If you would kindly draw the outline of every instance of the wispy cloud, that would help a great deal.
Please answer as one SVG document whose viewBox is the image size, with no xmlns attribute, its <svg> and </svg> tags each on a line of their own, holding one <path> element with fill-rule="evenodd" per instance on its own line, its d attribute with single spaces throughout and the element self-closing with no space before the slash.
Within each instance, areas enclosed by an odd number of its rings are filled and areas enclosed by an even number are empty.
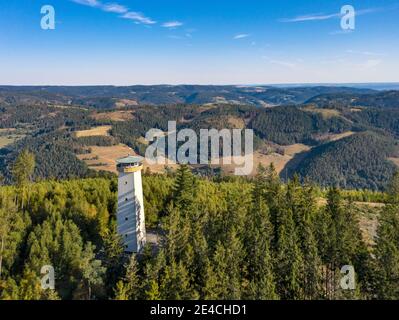
<svg viewBox="0 0 399 320">
<path fill-rule="evenodd" d="M 336 13 L 334 14 L 315 14 L 303 15 L 292 18 L 285 18 L 278 20 L 281 22 L 299 22 L 310 21 L 327 20 L 333 18 L 335 18 L 341 16 L 341 14 L 340 13 Z"/>
<path fill-rule="evenodd" d="M 122 5 L 115 3 L 108 3 L 102 6 L 102 10 L 106 11 L 107 12 L 120 13 L 120 14 L 128 12 L 128 8 Z"/>
<path fill-rule="evenodd" d="M 236 40 L 246 38 L 251 36 L 248 34 L 238 34 L 236 35 L 232 38 Z"/>
<path fill-rule="evenodd" d="M 334 13 L 330 14 L 320 13 L 316 13 L 314 14 L 302 15 L 291 18 L 286 18 L 280 19 L 277 21 L 288 23 L 298 22 L 315 21 L 329 20 L 330 19 L 339 18 L 343 16 L 343 14 L 341 13 Z M 355 10 L 356 17 L 357 16 L 371 13 L 380 12 L 385 10 L 388 8 L 366 8 L 368 9 Z"/>
<path fill-rule="evenodd" d="M 183 23 L 179 21 L 168 21 L 170 22 L 166 22 L 162 24 L 162 27 L 173 29 L 183 26 Z"/>
<path fill-rule="evenodd" d="M 386 54 L 382 53 L 373 52 L 369 51 L 362 51 L 350 50 L 346 50 L 346 52 L 352 54 L 356 54 L 368 56 L 386 56 Z"/>
<path fill-rule="evenodd" d="M 136 23 L 138 24 L 142 23 L 143 24 L 153 24 L 157 23 L 157 22 L 139 12 L 135 12 L 131 11 L 126 13 L 120 17 L 122 18 L 132 20 Z"/>
<path fill-rule="evenodd" d="M 388 7 L 380 7 L 372 8 L 357 10 L 355 12 L 357 16 L 362 15 L 368 14 L 371 13 L 382 12 L 388 10 L 394 10 L 398 7 L 396 6 L 392 6 Z"/>
<path fill-rule="evenodd" d="M 71 0 L 74 2 L 79 4 L 93 7 L 97 7 L 101 6 L 101 3 L 99 1 L 95 0 Z"/>
<path fill-rule="evenodd" d="M 131 20 L 138 24 L 145 24 L 147 25 L 156 24 L 157 22 L 150 18 L 146 16 L 139 12 L 127 12 L 120 17 Z"/>
<path fill-rule="evenodd" d="M 157 23 L 152 18 L 148 17 L 143 14 L 139 12 L 130 11 L 126 6 L 115 3 L 107 3 L 103 4 L 100 0 L 71 0 L 74 2 L 83 5 L 97 8 L 102 10 L 106 12 L 122 14 L 118 17 L 134 21 L 137 24 L 144 24 L 148 25 L 155 24 Z"/>
<path fill-rule="evenodd" d="M 173 34 L 171 35 L 167 35 L 167 38 L 177 40 L 192 39 L 192 35 L 190 33 L 186 33 L 183 35 L 179 35 Z"/>
</svg>

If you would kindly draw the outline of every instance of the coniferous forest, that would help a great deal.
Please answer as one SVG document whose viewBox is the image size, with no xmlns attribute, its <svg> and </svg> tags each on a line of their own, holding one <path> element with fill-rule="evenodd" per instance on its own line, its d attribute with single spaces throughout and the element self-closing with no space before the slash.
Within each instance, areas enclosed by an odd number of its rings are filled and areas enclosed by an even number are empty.
<svg viewBox="0 0 399 320">
<path fill-rule="evenodd" d="M 263 94 L 233 87 L 187 87 L 159 88 L 150 86 L 136 90 L 151 90 L 152 95 L 129 96 L 124 87 L 42 87 L 40 93 L 29 87 L 0 87 L 0 186 L 0 300 L 39 299 L 125 300 L 142 299 L 279 299 L 284 300 L 399 299 L 399 177 L 396 173 L 398 163 L 398 113 L 394 92 L 325 87 L 283 89 L 264 87 Z M 196 132 L 204 128 L 252 129 L 254 133 L 254 149 L 259 158 L 287 159 L 283 166 L 258 166 L 257 174 L 246 177 L 231 176 L 220 168 L 200 168 L 181 166 L 175 169 L 165 167 L 162 174 L 145 170 L 143 178 L 145 217 L 148 243 L 139 255 L 126 255 L 117 231 L 117 178 L 113 172 L 100 170 L 107 157 L 117 159 L 110 150 L 105 158 L 91 150 L 123 147 L 144 156 L 147 145 L 144 137 L 150 128 L 168 131 L 168 120 L 176 120 L 178 130 L 188 128 Z M 55 290 L 42 289 L 41 282 L 46 265 L 54 268 Z M 181 91 L 182 101 L 169 101 L 170 90 Z M 226 103 L 216 103 L 214 98 L 224 96 Z M 236 103 L 241 96 L 246 97 L 245 104 Z M 274 106 L 265 108 L 261 102 Z M 298 150 L 290 155 L 289 148 Z"/>
<path fill-rule="evenodd" d="M 306 1 L 302 0 L 270 1 L 210 0 L 184 1 L 82 0 L 0 1 L 0 320 L 4 319 L 8 306 L 14 316 L 21 311 L 58 320 L 59 315 L 70 318 L 120 317 L 126 311 L 128 319 L 252 319 L 277 311 L 281 318 L 288 312 L 324 320 L 326 314 L 339 320 L 348 314 L 343 308 L 357 305 L 356 315 L 378 311 L 377 320 L 390 305 L 399 306 L 399 0 Z"/>
<path fill-rule="evenodd" d="M 116 230 L 117 182 L 116 177 L 60 181 L 30 182 L 36 159 L 29 151 L 23 151 L 13 166 L 14 185 L 0 187 L 0 299 L 107 299 L 125 300 L 146 299 L 150 300 L 167 299 L 302 299 L 399 299 L 399 174 L 394 175 L 381 206 L 366 210 L 337 187 L 322 191 L 311 183 L 300 183 L 297 176 L 283 185 L 272 165 L 268 168 L 260 168 L 257 176 L 251 179 L 230 177 L 209 179 L 195 177 L 187 166 L 182 166 L 174 173 L 159 175 L 146 171 L 143 181 L 147 230 L 156 236 L 156 241 L 149 242 L 141 255 L 125 255 Z M 43 290 L 40 285 L 41 267 L 52 265 L 55 271 L 55 290 Z M 343 266 L 353 266 L 355 273 L 355 286 L 349 290 L 340 284 L 344 275 L 340 271 Z M 379 218 L 374 234 L 367 234 L 362 226 L 361 220 L 367 213 Z"/>
</svg>

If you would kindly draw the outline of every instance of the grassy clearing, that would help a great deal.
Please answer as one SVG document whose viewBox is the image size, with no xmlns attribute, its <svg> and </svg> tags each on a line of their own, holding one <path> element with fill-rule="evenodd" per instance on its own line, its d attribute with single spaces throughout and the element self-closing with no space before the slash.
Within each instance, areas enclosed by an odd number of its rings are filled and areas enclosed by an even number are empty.
<svg viewBox="0 0 399 320">
<path fill-rule="evenodd" d="M 313 113 L 317 113 L 321 115 L 324 119 L 328 119 L 341 116 L 341 114 L 338 110 L 334 109 L 330 109 L 318 108 L 313 106 L 310 106 L 303 108 L 304 109 L 302 110 Z"/>
<path fill-rule="evenodd" d="M 26 135 L 21 134 L 21 132 L 16 132 L 18 131 L 14 128 L 8 128 L 6 129 L 0 129 L 0 149 L 9 145 L 24 137 Z"/>
<path fill-rule="evenodd" d="M 100 126 L 87 130 L 76 131 L 75 134 L 75 135 L 77 138 L 81 137 L 100 136 L 109 136 L 109 131 L 111 130 L 112 126 Z"/>
<path fill-rule="evenodd" d="M 99 113 L 94 113 L 91 117 L 96 120 L 121 122 L 130 120 L 134 119 L 133 111 L 124 110 L 120 110 L 120 111 L 107 112 Z"/>
<path fill-rule="evenodd" d="M 98 171 L 106 171 L 114 173 L 117 173 L 116 168 L 116 160 L 130 155 L 136 155 L 133 149 L 123 144 L 119 144 L 115 146 L 100 147 L 98 146 L 93 146 L 89 147 L 91 152 L 87 154 L 81 154 L 76 156 L 83 161 L 92 169 Z M 148 166 L 152 173 L 161 173 L 165 172 L 165 165 L 161 164 L 149 165 L 144 161 L 144 171 Z M 178 166 L 175 163 L 166 165 L 172 169 L 177 169 Z"/>
</svg>

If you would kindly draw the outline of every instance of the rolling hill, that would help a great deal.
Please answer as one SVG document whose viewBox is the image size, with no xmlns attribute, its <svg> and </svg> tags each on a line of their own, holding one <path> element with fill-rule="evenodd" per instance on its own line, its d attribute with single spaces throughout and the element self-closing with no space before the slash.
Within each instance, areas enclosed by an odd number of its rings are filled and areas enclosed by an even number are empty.
<svg viewBox="0 0 399 320">
<path fill-rule="evenodd" d="M 120 103 L 128 105 L 202 104 L 213 103 L 256 105 L 261 107 L 288 104 L 295 104 L 302 103 L 316 96 L 323 94 L 357 94 L 374 92 L 373 90 L 356 88 L 319 86 L 313 87 L 302 87 L 284 88 L 268 86 L 215 86 L 181 85 L 175 86 L 163 85 L 155 86 L 128 86 L 124 87 L 108 86 L 79 86 L 75 87 L 55 86 L 0 86 L 0 103 L 6 104 L 47 103 L 63 105 L 77 105 L 105 109 L 117 107 Z"/>
<path fill-rule="evenodd" d="M 167 132 L 168 121 L 176 119 L 178 129 L 191 128 L 198 132 L 200 129 L 245 128 L 253 129 L 255 134 L 255 163 L 269 164 L 274 161 L 283 177 L 291 177 L 297 172 L 303 180 L 307 178 L 322 185 L 337 185 L 350 188 L 384 189 L 397 164 L 397 140 L 399 136 L 399 109 L 394 107 L 398 91 L 377 91 L 339 87 L 293 87 L 287 88 L 246 86 L 143 86 L 121 87 L 104 86 L 82 87 L 14 87 L 0 86 L 0 124 L 2 143 L 0 150 L 0 171 L 7 183 L 11 182 L 10 168 L 19 152 L 27 147 L 36 154 L 37 164 L 35 175 L 37 179 L 64 179 L 97 176 L 101 170 L 112 171 L 108 160 L 113 156 L 107 150 L 131 150 L 144 156 L 146 145 L 143 137 L 150 128 L 158 128 Z M 298 152 L 291 152 L 296 146 L 302 146 Z M 232 172 L 231 167 L 224 172 Z"/>
<path fill-rule="evenodd" d="M 372 132 L 364 132 L 355 134 L 343 139 L 324 144 L 314 148 L 303 157 L 300 162 L 290 169 L 290 174 L 297 173 L 304 179 L 306 178 L 322 186 L 329 186 L 334 185 L 343 188 L 360 188 L 376 190 L 385 188 L 387 182 L 394 173 L 396 169 L 395 165 L 387 158 L 394 157 L 398 157 L 399 151 L 399 143 L 390 137 L 383 136 Z"/>
</svg>

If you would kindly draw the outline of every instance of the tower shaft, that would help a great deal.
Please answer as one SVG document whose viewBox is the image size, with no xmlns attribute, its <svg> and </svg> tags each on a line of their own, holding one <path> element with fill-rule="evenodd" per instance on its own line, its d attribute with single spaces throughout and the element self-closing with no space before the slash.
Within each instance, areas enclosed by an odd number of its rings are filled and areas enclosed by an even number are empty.
<svg viewBox="0 0 399 320">
<path fill-rule="evenodd" d="M 141 173 L 142 165 L 139 161 L 133 162 L 138 157 L 129 157 L 127 158 L 118 160 L 118 169 L 119 173 L 118 182 L 118 208 L 117 213 L 118 233 L 122 238 L 123 243 L 125 247 L 125 252 L 132 253 L 140 252 L 145 244 L 146 240 L 145 218 L 144 211 L 144 204 Z"/>
</svg>

